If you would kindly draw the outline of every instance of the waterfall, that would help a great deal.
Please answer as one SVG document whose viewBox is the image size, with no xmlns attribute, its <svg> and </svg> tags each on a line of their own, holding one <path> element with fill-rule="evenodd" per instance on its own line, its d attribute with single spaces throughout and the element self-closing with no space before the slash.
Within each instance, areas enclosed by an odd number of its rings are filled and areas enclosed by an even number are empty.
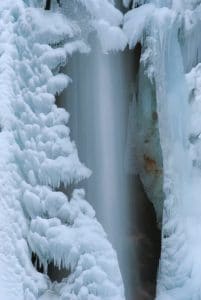
<svg viewBox="0 0 201 300">
<path fill-rule="evenodd" d="M 103 53 L 96 37 L 90 36 L 91 52 L 88 54 L 74 54 L 63 71 L 72 78 L 72 83 L 58 99 L 58 104 L 66 109 L 70 114 L 70 121 L 71 135 L 78 148 L 80 160 L 86 164 L 92 171 L 92 176 L 83 183 L 86 191 L 86 198 L 94 208 L 98 219 L 104 228 L 117 253 L 125 287 L 126 299 L 133 299 L 133 297 L 154 297 L 155 291 L 157 267 L 160 251 L 160 234 L 156 226 L 155 212 L 146 195 L 138 178 L 134 173 L 134 159 L 133 138 L 135 134 L 132 129 L 134 118 L 133 96 L 137 91 L 137 78 L 140 53 L 139 46 L 133 52 L 127 49 L 123 52 Z"/>
<path fill-rule="evenodd" d="M 0 86 L 2 90 L 0 117 L 1 158 L 0 163 L 1 210 L 0 256 L 1 276 L 0 293 L 4 300 L 26 299 L 55 300 L 61 299 L 80 300 L 99 299 L 104 300 L 163 299 L 201 299 L 200 274 L 201 224 L 200 220 L 201 210 L 200 196 L 201 178 L 201 51 L 200 43 L 201 0 L 43 0 L 4 1 L 0 6 L 1 26 Z"/>
<path fill-rule="evenodd" d="M 92 46 L 92 50 L 88 55 L 84 54 L 75 54 L 71 59 L 66 67 L 65 71 L 72 79 L 72 84 L 61 96 L 59 100 L 60 105 L 67 109 L 71 116 L 70 121 L 71 135 L 76 143 L 81 161 L 85 163 L 93 172 L 91 178 L 85 181 L 86 197 L 95 209 L 97 217 L 106 231 L 115 249 L 117 249 L 120 264 L 122 268 L 130 262 L 125 262 L 125 257 L 128 257 L 128 233 L 129 213 L 128 209 L 129 196 L 131 187 L 129 185 L 131 175 L 127 174 L 125 160 L 129 106 L 132 100 L 133 88 L 133 74 L 135 70 L 134 56 L 127 50 L 123 52 L 104 54 L 96 39 L 92 37 L 91 42 Z M 128 277 L 129 273 L 124 276 Z"/>
</svg>

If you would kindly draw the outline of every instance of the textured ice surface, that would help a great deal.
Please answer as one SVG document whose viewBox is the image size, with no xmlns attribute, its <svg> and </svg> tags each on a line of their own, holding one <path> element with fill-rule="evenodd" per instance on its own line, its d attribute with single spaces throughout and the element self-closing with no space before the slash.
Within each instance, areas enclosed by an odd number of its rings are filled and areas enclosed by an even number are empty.
<svg viewBox="0 0 201 300">
<path fill-rule="evenodd" d="M 124 299 L 123 286 L 116 255 L 101 226 L 96 220 L 94 211 L 84 199 L 84 191 L 76 189 L 68 197 L 57 189 L 61 186 L 72 186 L 90 175 L 90 171 L 79 161 L 76 146 L 71 140 L 69 135 L 70 131 L 66 125 L 69 118 L 68 113 L 55 105 L 55 96 L 68 86 L 71 80 L 68 76 L 58 73 L 59 68 L 65 64 L 68 57 L 75 51 L 88 52 L 89 48 L 82 38 L 80 24 L 73 19 L 56 11 L 52 12 L 42 10 L 42 1 L 7 0 L 0 3 L 0 122 L 0 171 L 1 175 L 0 188 L 0 296 L 2 300 L 17 300 L 51 299 L 88 300 L 92 299 L 119 300 Z M 60 283 L 52 283 L 46 274 L 42 274 L 36 271 L 31 261 L 32 252 L 36 253 L 45 269 L 50 262 L 70 270 L 70 275 Z M 105 5 L 110 7 L 117 15 L 121 16 L 108 1 L 104 1 Z M 102 8 L 101 1 L 97 11 Z"/>
<path fill-rule="evenodd" d="M 73 0 L 71 1 L 62 1 L 62 10 L 65 14 L 71 18 L 75 18 L 80 27 L 81 33 L 82 31 L 82 36 L 87 37 L 89 32 L 96 32 L 101 44 L 101 46 L 104 52 L 122 50 L 127 46 L 127 40 L 126 36 L 120 28 L 119 25 L 121 25 L 123 21 L 123 16 L 121 12 L 115 8 L 111 1 L 105 0 Z"/>
<path fill-rule="evenodd" d="M 157 109 L 157 123 L 162 154 L 162 161 L 163 167 L 162 172 L 164 199 L 158 199 L 154 194 L 150 197 L 155 207 L 158 217 L 163 210 L 162 231 L 162 249 L 158 275 L 157 298 L 161 300 L 168 299 L 180 300 L 199 299 L 201 295 L 200 282 L 200 259 L 201 241 L 200 237 L 201 231 L 200 216 L 201 212 L 200 189 L 200 124 L 200 94 L 200 31 L 201 27 L 200 20 L 200 1 L 133 1 L 133 7 L 140 6 L 126 15 L 124 29 L 128 36 L 130 46 L 134 47 L 137 42 L 141 42 L 142 50 L 139 70 L 143 70 L 144 80 L 142 74 L 139 79 L 143 81 L 138 84 L 137 100 L 141 100 L 142 113 L 141 126 L 146 126 L 138 133 L 142 139 L 148 123 L 149 127 L 152 122 L 147 122 L 153 110 L 153 102 Z M 153 188 L 152 177 L 148 178 L 140 171 L 146 189 L 151 184 Z M 153 158 L 156 153 L 153 144 L 149 150 Z M 136 19 L 140 25 L 140 31 L 136 31 L 137 26 Z M 153 8 L 147 11 L 148 6 Z M 153 130 L 150 135 L 153 139 Z"/>
</svg>

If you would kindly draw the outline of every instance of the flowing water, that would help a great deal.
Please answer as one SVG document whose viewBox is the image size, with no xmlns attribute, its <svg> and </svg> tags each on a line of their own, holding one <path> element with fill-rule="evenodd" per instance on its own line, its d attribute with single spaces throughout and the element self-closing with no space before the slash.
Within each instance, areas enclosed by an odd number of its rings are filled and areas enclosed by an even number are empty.
<svg viewBox="0 0 201 300">
<path fill-rule="evenodd" d="M 120 262 L 125 266 L 125 251 L 128 228 L 128 201 L 130 192 L 129 179 L 125 166 L 125 156 L 127 140 L 127 133 L 129 104 L 132 100 L 133 86 L 132 80 L 135 66 L 133 56 L 128 51 L 108 54 L 103 54 L 96 38 L 91 38 L 92 50 L 89 55 L 75 54 L 69 62 L 65 71 L 74 81 L 59 99 L 60 104 L 70 112 L 71 117 L 69 125 L 71 129 L 71 136 L 75 140 L 79 153 L 80 160 L 86 164 L 91 169 L 93 173 L 90 179 L 86 181 L 85 185 L 86 191 L 86 198 L 92 205 L 96 211 L 97 217 L 103 226 L 115 248 L 117 249 Z"/>
<path fill-rule="evenodd" d="M 154 212 L 136 176 L 130 174 L 132 158 L 132 151 L 130 151 L 130 139 L 132 135 L 130 119 L 132 123 L 132 101 L 139 59 L 139 52 L 126 50 L 123 52 L 103 54 L 96 38 L 92 37 L 90 42 L 93 50 L 88 54 L 74 54 L 63 71 L 72 78 L 73 82 L 58 99 L 58 104 L 66 109 L 71 115 L 69 127 L 71 128 L 71 136 L 76 143 L 81 161 L 85 163 L 93 172 L 92 176 L 84 184 L 86 191 L 86 198 L 94 208 L 98 219 L 103 226 L 109 238 L 117 252 L 126 292 L 126 299 L 132 300 L 154 299 L 147 294 L 155 295 L 154 289 L 157 267 L 152 240 L 157 242 L 156 222 Z M 152 285 L 148 293 L 144 291 L 146 284 Z"/>
</svg>

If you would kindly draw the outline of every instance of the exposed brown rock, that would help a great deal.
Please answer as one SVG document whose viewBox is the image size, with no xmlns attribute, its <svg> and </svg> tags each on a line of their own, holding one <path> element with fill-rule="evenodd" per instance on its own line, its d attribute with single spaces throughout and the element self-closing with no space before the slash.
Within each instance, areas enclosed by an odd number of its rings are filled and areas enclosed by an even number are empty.
<svg viewBox="0 0 201 300">
<path fill-rule="evenodd" d="M 162 174 L 162 170 L 158 167 L 156 161 L 153 159 L 144 154 L 144 168 L 147 172 L 151 172 L 155 174 L 156 175 L 160 175 Z"/>
</svg>

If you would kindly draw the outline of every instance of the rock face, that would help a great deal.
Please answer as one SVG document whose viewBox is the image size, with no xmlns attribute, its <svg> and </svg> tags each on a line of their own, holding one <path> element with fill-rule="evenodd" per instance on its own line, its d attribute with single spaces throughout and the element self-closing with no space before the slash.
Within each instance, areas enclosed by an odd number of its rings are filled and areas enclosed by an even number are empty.
<svg viewBox="0 0 201 300">
<path fill-rule="evenodd" d="M 162 153 L 160 143 L 157 107 L 156 101 L 156 96 L 154 92 L 154 88 L 147 75 L 144 67 L 141 63 L 139 71 L 138 88 L 137 94 L 135 99 L 134 97 L 135 105 L 135 112 L 136 128 L 135 133 L 137 141 L 136 146 L 136 158 L 138 171 L 146 193 L 148 197 L 153 204 L 156 212 L 158 225 L 159 223 L 159 227 L 162 221 L 163 201 L 164 197 L 163 192 L 163 168 Z"/>
<path fill-rule="evenodd" d="M 135 48 L 134 54 L 136 58 L 140 62 L 138 68 L 136 68 L 136 75 L 134 96 L 133 98 L 132 113 L 131 111 L 133 126 L 132 133 L 133 139 L 130 143 L 132 146 L 132 156 L 134 152 L 134 161 L 131 168 L 135 169 L 135 173 L 139 175 L 145 191 L 149 200 L 153 203 L 156 213 L 158 226 L 161 227 L 164 195 L 163 192 L 163 163 L 159 132 L 159 124 L 157 108 L 157 101 L 154 84 L 150 79 L 147 73 L 147 66 L 143 62 L 145 47 L 138 43 Z"/>
<path fill-rule="evenodd" d="M 146 300 L 150 300 L 155 298 L 156 292 L 156 282 L 158 266 L 159 261 L 161 244 L 160 245 L 161 237 L 161 233 L 157 226 L 156 216 L 153 205 L 148 199 L 143 187 L 138 177 L 134 178 L 135 189 L 133 197 L 134 201 L 131 201 L 130 206 L 131 213 L 133 217 L 131 220 L 132 223 L 130 227 L 131 229 L 131 249 L 135 249 L 136 255 L 136 263 L 135 267 L 138 271 L 138 275 L 136 279 L 136 283 L 134 288 L 132 292 L 132 296 L 128 299 Z M 131 275 L 134 277 L 135 273 Z"/>
</svg>

